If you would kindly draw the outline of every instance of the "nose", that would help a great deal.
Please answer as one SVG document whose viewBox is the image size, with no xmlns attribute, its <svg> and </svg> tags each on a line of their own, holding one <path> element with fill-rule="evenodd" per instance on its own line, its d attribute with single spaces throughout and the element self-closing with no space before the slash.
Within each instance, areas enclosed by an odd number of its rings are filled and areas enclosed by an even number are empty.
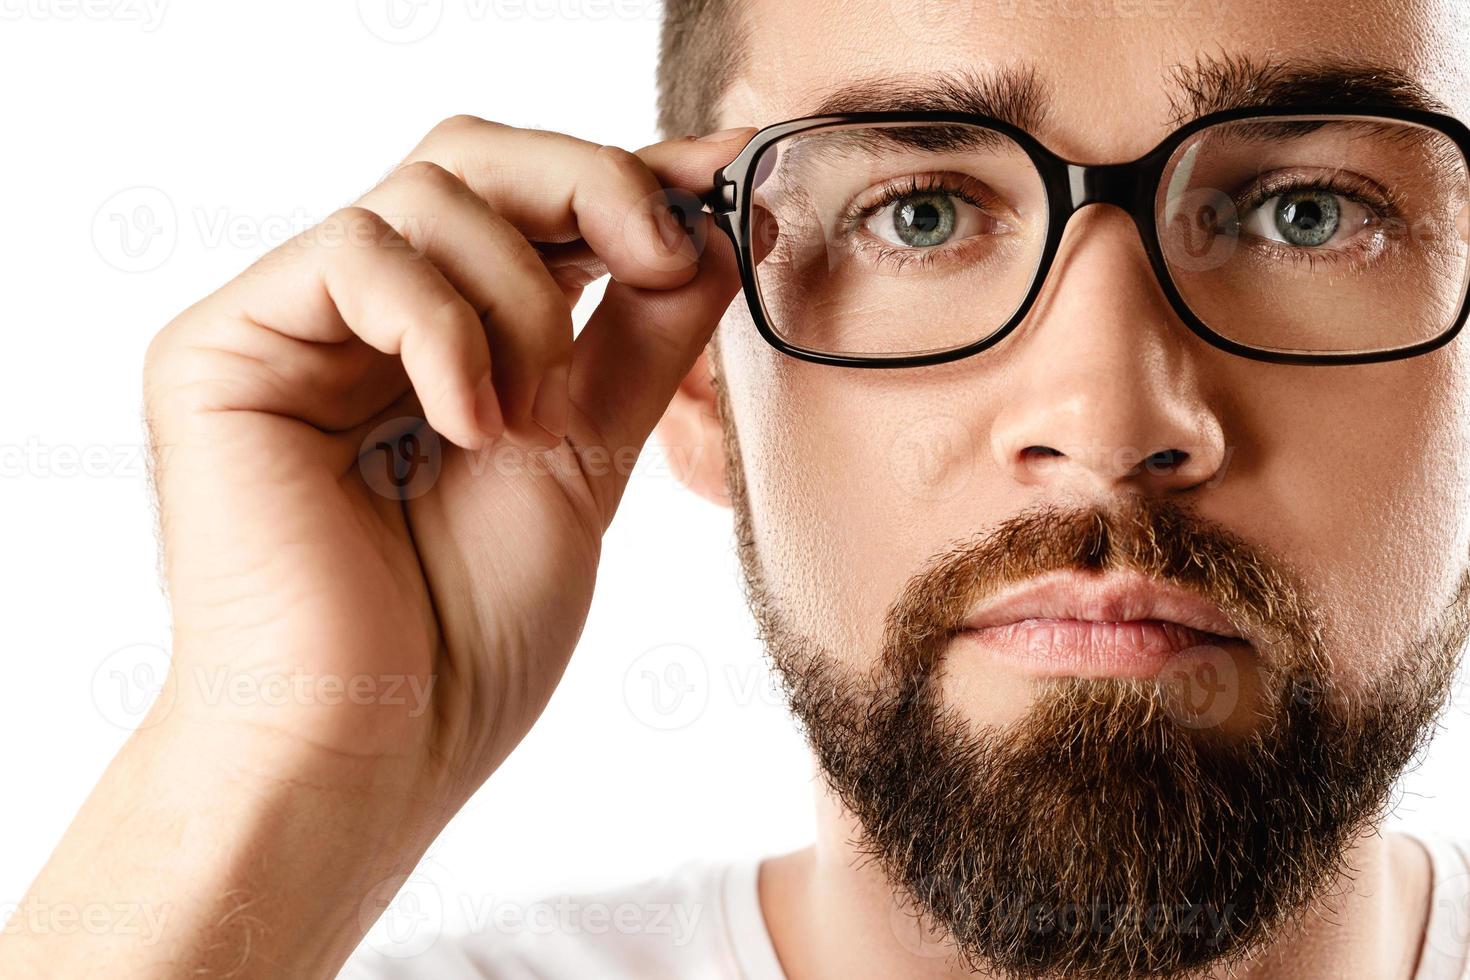
<svg viewBox="0 0 1470 980">
<path fill-rule="evenodd" d="M 1013 344 L 1008 395 L 991 431 L 991 449 L 999 466 L 1019 484 L 1059 491 L 1072 490 L 1092 496 L 1127 490 L 1149 493 L 1183 492 L 1219 479 L 1228 456 L 1223 425 L 1206 391 L 1202 361 L 1231 356 L 1214 350 L 1179 323 L 1161 292 L 1130 218 L 1118 208 L 1091 204 L 1074 216 L 1040 298 L 1021 328 L 1002 343 Z"/>
</svg>

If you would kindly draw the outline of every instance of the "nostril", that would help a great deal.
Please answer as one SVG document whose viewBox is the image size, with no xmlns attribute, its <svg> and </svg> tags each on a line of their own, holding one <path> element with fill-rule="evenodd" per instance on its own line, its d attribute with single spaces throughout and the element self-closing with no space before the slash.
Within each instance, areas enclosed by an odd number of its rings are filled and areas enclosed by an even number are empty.
<svg viewBox="0 0 1470 980">
<path fill-rule="evenodd" d="M 1172 481 L 1180 479 L 1188 472 L 1186 465 L 1193 457 L 1190 451 L 1176 448 L 1162 449 L 1140 458 L 1137 451 L 1118 446 L 1108 449 L 1080 447 L 1069 453 L 1045 444 L 1030 444 L 1019 451 L 1016 465 L 1027 472 L 1027 479 L 1037 479 L 1063 465 L 1070 465 L 1091 471 L 1109 481 L 1148 479 Z"/>
<path fill-rule="evenodd" d="M 1176 449 L 1167 449 L 1155 453 L 1144 459 L 1144 466 L 1151 471 L 1173 470 L 1182 467 L 1191 456 L 1187 451 Z"/>
</svg>

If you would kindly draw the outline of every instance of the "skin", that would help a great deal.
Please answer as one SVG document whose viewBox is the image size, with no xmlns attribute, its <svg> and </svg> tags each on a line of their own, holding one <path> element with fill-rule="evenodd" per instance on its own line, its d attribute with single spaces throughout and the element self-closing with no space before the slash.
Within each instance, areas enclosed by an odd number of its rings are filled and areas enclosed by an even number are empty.
<svg viewBox="0 0 1470 980">
<path fill-rule="evenodd" d="M 1095 208 L 1076 216 L 1041 299 L 1022 328 L 987 354 L 948 365 L 894 372 L 836 371 L 784 357 L 759 340 L 742 305 L 732 308 L 721 331 L 717 363 L 740 437 L 744 477 L 763 575 L 789 621 L 801 624 L 819 645 L 861 668 L 876 648 L 886 606 L 925 559 L 950 543 L 1041 500 L 1080 501 L 1128 491 L 1182 495 L 1247 540 L 1275 545 L 1296 564 L 1330 617 L 1328 644 L 1343 693 L 1374 672 L 1378 654 L 1421 632 L 1452 595 L 1467 553 L 1467 357 L 1462 343 L 1407 361 L 1327 370 L 1253 363 L 1205 345 L 1178 322 L 1156 283 L 1130 220 L 1117 209 Z M 724 103 L 722 120 L 766 124 L 807 114 L 836 79 L 1033 64 L 1056 93 L 1051 115 L 1037 137 L 1070 160 L 1128 161 L 1151 149 L 1171 129 L 1162 80 L 1167 66 L 1218 50 L 1286 58 L 1365 57 L 1404 67 L 1458 114 L 1470 105 L 1465 75 L 1451 55 L 1470 40 L 1465 11 L 1434 3 L 1347 6 L 1308 2 L 1236 3 L 1218 17 L 1201 5 L 1178 5 L 1177 16 L 1067 17 L 1065 5 L 776 3 L 754 0 L 751 63 Z M 760 892 L 783 964 L 791 976 L 952 976 L 944 959 L 893 940 L 891 891 L 873 866 L 854 867 L 851 817 L 819 788 L 817 845 L 766 863 Z M 1428 884 L 1425 858 L 1413 843 L 1368 836 L 1351 857 L 1362 873 L 1330 911 L 1237 975 L 1255 977 L 1407 976 L 1416 958 Z M 945 699 L 987 723 L 1013 722 L 1029 703 L 1030 681 L 977 658 L 949 658 Z M 676 443 L 712 433 L 708 382 L 685 385 L 664 425 Z M 1183 469 L 1129 471 L 1133 462 L 1163 447 L 1185 447 L 1193 454 Z M 1057 448 L 1064 456 L 1030 461 L 1020 451 L 1033 443 Z M 692 482 L 717 499 L 722 476 L 707 471 Z M 810 51 L 803 38 L 842 39 Z M 723 464 L 714 448 L 698 458 Z M 773 457 L 801 465 L 762 466 Z"/>
<path fill-rule="evenodd" d="M 1374 669 L 1374 651 L 1424 627 L 1458 580 L 1470 540 L 1466 466 L 1470 370 L 1463 343 L 1409 361 L 1327 370 L 1251 363 L 1204 345 L 1174 320 L 1124 216 L 1102 207 L 1078 216 L 1029 322 L 990 355 L 910 372 L 842 372 L 783 358 L 751 330 L 723 236 L 698 252 L 649 223 L 659 185 L 700 189 L 754 130 L 622 151 L 458 117 L 439 126 L 360 204 L 276 251 L 164 327 L 150 348 L 144 389 L 158 452 L 166 568 L 175 621 L 173 692 L 115 759 L 26 899 L 43 904 L 144 901 L 170 911 L 158 942 L 112 933 L 16 932 L 0 941 L 0 975 L 332 977 L 372 920 L 364 915 L 526 733 L 558 682 L 587 614 L 602 533 L 614 515 L 628 467 L 607 463 L 640 446 L 662 413 L 662 437 L 697 464 L 686 474 L 693 489 L 718 499 L 725 481 L 711 371 L 718 366 L 731 399 L 764 570 L 793 617 L 830 649 L 875 655 L 882 610 L 929 554 L 1028 504 L 1134 491 L 1190 494 L 1203 515 L 1292 556 L 1332 614 L 1333 648 L 1345 690 Z M 1131 160 L 1167 132 L 1161 71 L 1207 48 L 1311 56 L 1362 53 L 1406 67 L 1459 114 L 1470 114 L 1470 95 L 1451 53 L 1470 45 L 1470 21 L 1452 2 L 1350 6 L 1298 0 L 1195 6 L 1198 16 L 1071 17 L 1040 4 L 1000 18 L 984 4 L 750 2 L 752 60 L 721 109 L 726 126 L 760 125 L 799 115 L 834 77 L 1031 61 L 1057 96 L 1042 140 L 1073 160 Z M 852 863 L 850 818 L 820 793 L 816 846 L 766 862 L 759 883 L 767 921 L 790 977 L 950 976 L 949 965 L 905 931 L 885 882 Z M 1423 931 L 1428 865 L 1414 845 L 1366 837 L 1353 858 L 1359 874 L 1333 908 L 1244 968 L 1246 977 L 1408 976 Z M 219 703 L 194 678 L 217 671 L 434 681 L 428 711 L 384 698 Z M 374 490 L 358 457 L 380 425 L 418 413 L 439 433 L 443 464 L 431 488 L 405 505 Z M 1029 681 L 966 663 L 947 674 L 945 697 L 977 718 L 1003 724 L 1025 710 Z M 574 345 L 567 311 L 583 284 L 608 269 L 617 280 Z M 1116 450 L 1147 454 L 1164 445 L 1191 448 L 1186 469 L 1128 474 Z M 724 314 L 718 365 L 700 353 Z M 1043 465 L 1019 452 L 1035 443 L 1063 451 Z"/>
</svg>

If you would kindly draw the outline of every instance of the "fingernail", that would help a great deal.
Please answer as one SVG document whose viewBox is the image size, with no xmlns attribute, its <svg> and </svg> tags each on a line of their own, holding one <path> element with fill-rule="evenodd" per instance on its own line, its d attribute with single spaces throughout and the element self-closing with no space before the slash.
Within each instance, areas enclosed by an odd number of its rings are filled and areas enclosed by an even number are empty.
<svg viewBox="0 0 1470 980">
<path fill-rule="evenodd" d="M 504 430 L 503 418 L 493 384 L 491 373 L 487 370 L 476 386 L 474 394 L 474 408 L 477 425 L 488 440 L 495 440 Z"/>
<path fill-rule="evenodd" d="M 732 139 L 738 135 L 748 133 L 756 127 L 745 126 L 743 127 L 735 127 L 718 131 L 713 133 L 698 137 L 696 141 L 707 142 L 722 142 Z"/>
<path fill-rule="evenodd" d="M 669 206 L 655 204 L 654 222 L 659 234 L 667 249 L 671 253 L 693 258 L 693 249 L 690 232 L 685 225 Z"/>
<path fill-rule="evenodd" d="M 533 400 L 532 417 L 541 427 L 558 438 L 564 438 L 567 433 L 569 410 L 569 363 L 563 363 L 548 369 Z"/>
</svg>

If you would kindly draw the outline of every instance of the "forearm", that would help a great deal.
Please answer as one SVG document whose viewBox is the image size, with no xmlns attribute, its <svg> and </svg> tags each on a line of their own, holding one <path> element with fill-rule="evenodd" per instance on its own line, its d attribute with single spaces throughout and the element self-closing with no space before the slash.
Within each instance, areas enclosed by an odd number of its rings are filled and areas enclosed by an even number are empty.
<svg viewBox="0 0 1470 980">
<path fill-rule="evenodd" d="M 0 936 L 0 976 L 151 978 L 333 977 L 393 890 L 391 879 L 409 872 L 442 825 L 405 764 L 391 765 L 310 750 L 256 733 L 245 738 L 173 718 L 136 734 L 114 760 Z"/>
</svg>

